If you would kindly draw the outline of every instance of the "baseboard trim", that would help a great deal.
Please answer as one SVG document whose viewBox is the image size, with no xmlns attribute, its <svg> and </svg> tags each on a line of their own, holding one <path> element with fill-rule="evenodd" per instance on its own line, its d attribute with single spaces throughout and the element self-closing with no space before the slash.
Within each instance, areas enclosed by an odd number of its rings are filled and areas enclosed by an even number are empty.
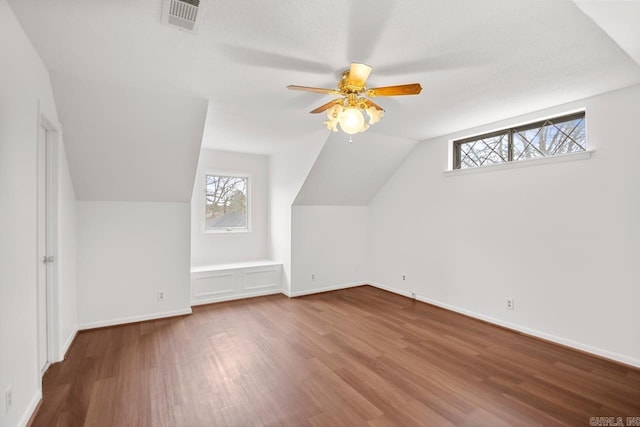
<svg viewBox="0 0 640 427">
<path fill-rule="evenodd" d="M 119 325 L 159 319 L 192 314 L 191 306 L 190 308 L 169 311 L 136 316 L 99 321 L 80 324 L 77 329 L 80 331 L 83 330 L 99 328 Z"/>
<path fill-rule="evenodd" d="M 17 426 L 22 427 L 30 426 L 33 420 L 37 414 L 37 410 L 39 409 L 42 398 L 42 390 L 38 389 L 31 400 L 22 416 L 17 425 Z"/>
<path fill-rule="evenodd" d="M 383 290 L 403 296 L 410 298 L 412 298 L 411 294 L 409 291 L 405 291 L 395 288 L 383 285 L 378 283 L 372 282 L 367 282 L 368 285 L 375 287 L 379 289 Z"/>
<path fill-rule="evenodd" d="M 326 287 L 300 291 L 282 292 L 283 293 L 290 298 L 314 294 L 338 290 L 361 286 L 368 284 L 367 282 L 354 282 L 350 283 L 328 286 Z"/>
<path fill-rule="evenodd" d="M 578 342 L 512 323 L 504 321 L 469 310 L 461 308 L 419 295 L 416 295 L 415 299 L 438 307 L 505 328 L 520 333 L 589 354 L 595 356 L 636 368 L 640 368 L 640 360 L 620 354 Z M 411 293 L 372 282 L 368 285 L 387 291 L 411 298 Z"/>
<path fill-rule="evenodd" d="M 283 293 L 282 289 L 278 288 L 276 289 L 272 289 L 247 293 L 233 295 L 220 297 L 205 298 L 191 301 L 191 305 L 194 306 L 204 305 L 235 300 L 251 298 L 270 295 L 279 294 Z"/>
<path fill-rule="evenodd" d="M 79 331 L 78 326 L 76 326 L 71 333 L 64 344 L 60 352 L 58 362 L 63 361 L 66 357 L 69 350 L 71 346 L 75 340 Z"/>
</svg>

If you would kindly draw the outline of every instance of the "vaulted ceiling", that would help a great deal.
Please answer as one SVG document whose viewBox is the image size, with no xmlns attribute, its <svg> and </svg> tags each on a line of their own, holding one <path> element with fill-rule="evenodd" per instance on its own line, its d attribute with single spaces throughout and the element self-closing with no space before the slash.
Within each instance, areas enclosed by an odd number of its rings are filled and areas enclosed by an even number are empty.
<svg viewBox="0 0 640 427">
<path fill-rule="evenodd" d="M 162 0 L 77 1 L 73 0 L 8 0 L 51 73 L 74 182 L 87 182 L 102 160 L 111 164 L 102 173 L 117 173 L 119 165 L 140 162 L 145 151 L 154 149 L 154 140 L 167 149 L 165 162 L 152 156 L 156 169 L 185 173 L 173 163 L 191 165 L 204 128 L 203 146 L 214 149 L 270 154 L 317 136 L 325 118 L 307 113 L 331 97 L 285 90 L 287 84 L 334 87 L 341 72 L 354 60 L 374 66 L 368 86 L 420 82 L 424 88 L 421 95 L 375 100 L 387 110 L 384 119 L 368 132 L 417 141 L 639 83 L 640 79 L 640 37 L 636 37 L 640 10 L 637 2 L 609 1 L 405 0 L 401 1 L 341 0 L 314 1 L 296 0 L 201 0 L 202 18 L 197 34 L 162 25 Z M 139 127 L 117 108 L 134 104 L 141 117 Z M 109 141 L 117 141 L 116 148 L 107 158 L 87 153 L 100 153 Z M 153 120 L 160 126 L 150 139 L 144 137 L 144 129 Z M 101 188 L 89 185 L 81 190 L 80 199 Z M 135 194 L 108 194 L 108 198 L 140 198 Z M 178 131 L 165 131 L 171 122 L 178 127 Z M 103 124 L 87 131 L 87 122 Z M 180 148 L 190 154 L 173 158 Z"/>
<path fill-rule="evenodd" d="M 368 205 L 370 201 L 398 167 L 415 145 L 415 141 L 406 139 L 377 134 L 373 132 L 367 132 L 357 136 L 353 142 L 349 143 L 344 133 L 332 133 L 324 145 L 295 200 L 294 205 L 357 206 Z"/>
</svg>

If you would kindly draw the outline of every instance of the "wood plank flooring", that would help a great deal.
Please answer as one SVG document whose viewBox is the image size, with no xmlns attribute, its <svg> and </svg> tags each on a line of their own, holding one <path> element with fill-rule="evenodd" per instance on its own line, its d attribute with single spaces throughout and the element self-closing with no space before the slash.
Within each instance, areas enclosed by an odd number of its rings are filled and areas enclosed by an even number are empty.
<svg viewBox="0 0 640 427">
<path fill-rule="evenodd" d="M 560 347 L 368 286 L 291 299 L 279 295 L 194 307 L 194 315 L 80 332 L 64 362 L 52 366 L 44 377 L 44 399 L 32 425 L 37 426 L 474 426 L 524 426 L 589 425 L 592 416 L 640 416 L 640 371 Z"/>
</svg>

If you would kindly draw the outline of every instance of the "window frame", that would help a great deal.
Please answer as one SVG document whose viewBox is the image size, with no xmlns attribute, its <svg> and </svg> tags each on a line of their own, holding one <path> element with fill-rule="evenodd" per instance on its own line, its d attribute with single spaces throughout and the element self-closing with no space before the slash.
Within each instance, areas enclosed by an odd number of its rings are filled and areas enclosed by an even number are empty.
<svg viewBox="0 0 640 427">
<path fill-rule="evenodd" d="M 555 122 L 560 122 L 569 121 L 581 118 L 585 121 L 584 125 L 586 130 L 586 110 L 581 110 L 570 113 L 563 114 L 504 128 L 498 130 L 453 140 L 452 171 L 471 170 L 491 166 L 509 164 L 516 164 L 521 161 L 546 159 L 569 154 L 575 154 L 588 152 L 586 132 L 585 130 L 585 145 L 583 150 L 579 152 L 555 154 L 548 156 L 537 157 L 533 159 L 513 160 L 513 142 L 515 133 L 543 127 L 547 121 Z M 461 145 L 482 139 L 494 137 L 507 134 L 508 154 L 506 162 L 484 164 L 467 168 L 461 168 Z"/>
<path fill-rule="evenodd" d="M 252 232 L 251 209 L 252 205 L 251 196 L 251 189 L 253 176 L 248 173 L 232 171 L 209 170 L 203 172 L 201 176 L 203 186 L 201 200 L 202 205 L 200 211 L 201 231 L 205 234 L 228 234 L 247 233 Z M 246 209 L 247 223 L 246 227 L 233 227 L 210 229 L 207 228 L 206 220 L 207 208 L 207 176 L 213 176 L 232 177 L 243 178 L 247 180 L 246 189 Z"/>
</svg>

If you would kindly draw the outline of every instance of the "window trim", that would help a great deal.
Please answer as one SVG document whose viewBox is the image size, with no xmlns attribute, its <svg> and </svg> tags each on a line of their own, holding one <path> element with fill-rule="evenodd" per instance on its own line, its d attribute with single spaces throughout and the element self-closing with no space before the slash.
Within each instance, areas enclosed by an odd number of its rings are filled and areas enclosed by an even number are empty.
<svg viewBox="0 0 640 427">
<path fill-rule="evenodd" d="M 512 164 L 516 164 L 522 162 L 537 161 L 551 158 L 569 156 L 589 152 L 585 142 L 585 150 L 572 153 L 555 154 L 550 156 L 537 157 L 532 159 L 513 160 L 513 140 L 515 132 L 523 131 L 538 128 L 544 126 L 545 122 L 550 121 L 554 122 L 569 121 L 581 118 L 585 119 L 585 129 L 586 127 L 586 110 L 582 109 L 572 112 L 551 116 L 533 121 L 502 128 L 498 130 L 477 134 L 462 138 L 451 140 L 453 153 L 451 157 L 452 161 L 449 171 L 455 171 L 470 170 L 501 165 Z M 481 139 L 495 137 L 500 135 L 507 135 L 508 150 L 507 161 L 499 163 L 493 163 L 467 168 L 461 168 L 461 152 L 460 145 Z"/>
<path fill-rule="evenodd" d="M 202 190 L 200 199 L 201 203 L 200 212 L 201 232 L 205 234 L 229 234 L 248 233 L 252 232 L 251 210 L 252 210 L 251 191 L 253 177 L 250 173 L 230 171 L 214 170 L 206 170 L 201 173 Z M 206 179 L 207 176 L 215 176 L 238 177 L 247 179 L 246 200 L 247 198 L 247 227 L 240 228 L 212 229 L 207 229 L 206 224 L 206 194 L 207 196 Z"/>
<path fill-rule="evenodd" d="M 461 169 L 452 169 L 443 171 L 444 176 L 452 176 L 473 174 L 477 173 L 492 172 L 500 170 L 514 169 L 519 168 L 566 162 L 589 159 L 596 150 L 587 150 L 584 151 L 530 159 L 485 165 L 477 167 Z"/>
</svg>

